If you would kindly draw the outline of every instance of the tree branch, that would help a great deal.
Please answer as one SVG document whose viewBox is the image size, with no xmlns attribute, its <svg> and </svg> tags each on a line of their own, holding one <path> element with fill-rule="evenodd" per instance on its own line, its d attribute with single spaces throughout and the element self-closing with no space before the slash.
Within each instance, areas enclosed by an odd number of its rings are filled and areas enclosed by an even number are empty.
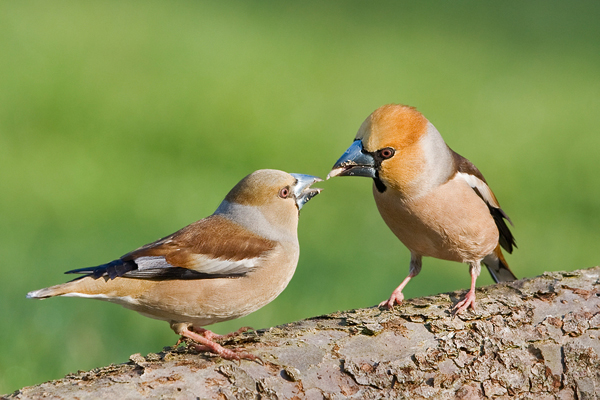
<svg viewBox="0 0 600 400">
<path fill-rule="evenodd" d="M 263 364 L 245 360 L 238 363 L 180 348 L 146 356 L 132 355 L 129 362 L 66 376 L 62 379 L 22 389 L 10 395 L 8 399 L 53 398 L 167 398 L 264 399 L 411 398 L 474 399 L 492 396 L 546 399 L 595 399 L 600 390 L 600 266 L 586 270 L 547 273 L 535 278 L 481 288 L 477 291 L 477 309 L 455 317 L 450 314 L 451 308 L 464 293 L 458 292 L 408 300 L 391 311 L 370 308 L 335 313 L 243 335 L 224 343 L 229 346 L 240 346 L 263 359 Z"/>
</svg>

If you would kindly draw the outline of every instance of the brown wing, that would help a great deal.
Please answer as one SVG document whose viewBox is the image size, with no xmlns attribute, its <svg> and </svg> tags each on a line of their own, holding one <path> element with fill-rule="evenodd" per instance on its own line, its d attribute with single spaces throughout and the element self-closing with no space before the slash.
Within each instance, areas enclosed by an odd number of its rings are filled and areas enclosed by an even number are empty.
<svg viewBox="0 0 600 400">
<path fill-rule="evenodd" d="M 243 275 L 258 265 L 261 258 L 276 246 L 276 242 L 264 238 L 221 216 L 214 215 L 189 225 L 168 236 L 139 248 L 110 263 L 94 267 L 68 271 L 67 273 L 89 274 L 95 278 L 105 276 L 111 279 L 121 276 L 151 279 L 192 279 L 224 277 Z"/>
<path fill-rule="evenodd" d="M 511 253 L 516 245 L 515 239 L 506 222 L 507 220 L 512 226 L 512 222 L 506 213 L 501 208 L 494 194 L 489 187 L 484 177 L 477 167 L 467 159 L 455 152 L 451 150 L 453 155 L 454 162 L 457 170 L 478 195 L 487 205 L 499 231 L 499 243 L 505 250 Z"/>
<path fill-rule="evenodd" d="M 214 215 L 191 224 L 172 234 L 155 242 L 145 245 L 121 258 L 128 259 L 149 256 L 165 256 L 171 265 L 188 268 L 194 268 L 194 262 L 188 258 L 197 255 L 209 256 L 213 258 L 237 261 L 259 257 L 274 247 L 276 242 L 264 238 L 221 216 Z"/>
</svg>

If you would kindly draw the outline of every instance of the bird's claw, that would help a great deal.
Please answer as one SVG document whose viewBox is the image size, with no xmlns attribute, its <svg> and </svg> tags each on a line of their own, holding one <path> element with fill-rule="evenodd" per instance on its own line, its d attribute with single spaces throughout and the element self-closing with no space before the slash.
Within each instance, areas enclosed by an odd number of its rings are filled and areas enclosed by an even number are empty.
<svg viewBox="0 0 600 400">
<path fill-rule="evenodd" d="M 240 335 L 248 331 L 255 331 L 255 329 L 251 327 L 247 326 L 246 326 L 238 329 L 237 331 L 229 333 L 225 335 L 218 335 L 218 338 L 221 339 L 227 339 L 235 337 Z"/>
<path fill-rule="evenodd" d="M 239 361 L 242 359 L 247 359 L 253 361 L 260 360 L 260 364 L 262 361 L 258 357 L 246 352 L 242 349 L 230 349 L 226 348 L 212 339 L 223 337 L 201 327 L 193 327 L 192 325 L 191 330 L 186 327 L 181 333 L 182 337 L 177 343 L 185 342 L 188 347 L 200 352 L 209 352 L 217 355 L 223 358 L 223 359 Z M 247 329 L 243 328 L 233 333 L 237 335 L 240 331 L 244 331 Z"/>
<path fill-rule="evenodd" d="M 396 293 L 396 291 L 394 291 L 391 295 L 389 299 L 387 300 L 382 301 L 378 306 L 380 308 L 384 308 L 391 309 L 393 308 L 395 304 L 401 304 L 404 299 L 404 295 L 400 292 Z"/>
<path fill-rule="evenodd" d="M 242 327 L 236 331 L 224 335 L 220 335 L 213 332 L 209 330 L 202 328 L 192 327 L 193 331 L 203 336 L 207 339 L 213 341 L 219 341 L 232 338 L 250 330 L 255 330 L 251 327 L 245 326 L 247 327 Z"/>
<path fill-rule="evenodd" d="M 461 313 L 470 307 L 473 310 L 475 310 L 475 300 L 476 296 L 474 291 L 469 291 L 466 295 L 464 299 L 459 302 L 454 306 L 452 310 L 454 315 Z"/>
<path fill-rule="evenodd" d="M 261 358 L 250 353 L 244 351 L 243 349 L 239 348 L 232 349 L 232 351 L 236 353 L 236 356 L 238 356 L 238 360 L 241 359 L 247 359 L 253 361 L 259 362 L 263 366 L 263 362 Z"/>
<path fill-rule="evenodd" d="M 240 361 L 243 359 L 247 359 L 252 361 L 256 361 L 262 364 L 262 360 L 258 357 L 252 354 L 247 352 L 240 348 L 230 349 L 225 348 L 221 346 L 216 343 L 213 345 L 205 345 L 196 343 L 192 340 L 190 340 L 185 343 L 198 352 L 208 352 L 219 356 L 224 359 L 234 361 Z"/>
</svg>

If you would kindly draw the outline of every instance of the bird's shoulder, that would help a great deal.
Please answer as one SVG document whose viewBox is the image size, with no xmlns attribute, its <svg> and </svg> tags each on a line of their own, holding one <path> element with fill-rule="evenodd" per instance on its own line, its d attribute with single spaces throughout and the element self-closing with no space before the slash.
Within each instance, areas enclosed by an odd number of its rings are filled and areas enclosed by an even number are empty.
<svg viewBox="0 0 600 400">
<path fill-rule="evenodd" d="M 464 174 L 470 175 L 482 181 L 487 185 L 487 182 L 480 170 L 474 165 L 471 161 L 457 153 L 451 149 L 450 149 L 455 167 L 457 172 Z"/>
</svg>

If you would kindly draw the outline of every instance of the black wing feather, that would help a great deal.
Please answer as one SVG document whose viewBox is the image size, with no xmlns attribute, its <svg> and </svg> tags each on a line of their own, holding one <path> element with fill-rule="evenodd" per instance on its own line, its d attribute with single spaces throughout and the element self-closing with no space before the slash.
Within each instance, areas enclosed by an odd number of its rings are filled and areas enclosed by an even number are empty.
<svg viewBox="0 0 600 400">
<path fill-rule="evenodd" d="M 97 279 L 106 275 L 111 280 L 124 275 L 125 274 L 130 271 L 137 270 L 138 268 L 137 264 L 132 260 L 117 259 L 105 264 L 97 266 L 71 270 L 64 273 L 67 274 L 85 274 Z"/>
<path fill-rule="evenodd" d="M 128 260 L 118 259 L 109 263 L 93 267 L 89 267 L 67 271 L 65 274 L 84 274 L 93 278 L 98 279 L 104 277 L 108 280 L 112 280 L 118 277 L 153 280 L 181 280 L 204 279 L 243 277 L 246 273 L 228 274 L 215 274 L 203 273 L 188 269 L 179 267 L 157 268 L 148 268 L 140 270 L 134 260 Z"/>
<path fill-rule="evenodd" d="M 507 219 L 510 222 L 503 210 L 493 207 L 488 204 L 488 207 L 493 218 L 499 231 L 499 243 L 508 253 L 512 253 L 514 247 L 517 247 L 515 239 L 506 222 Z"/>
<path fill-rule="evenodd" d="M 140 270 L 136 270 L 130 271 L 124 274 L 123 277 L 130 278 L 153 280 L 185 280 L 204 279 L 227 278 L 232 278 L 244 276 L 247 273 L 227 274 L 214 274 L 204 273 L 180 267 L 172 267 L 170 268 L 151 268 Z"/>
<path fill-rule="evenodd" d="M 488 208 L 494 220 L 499 232 L 499 243 L 507 252 L 512 254 L 513 250 L 517 247 L 516 245 L 516 241 L 506 222 L 507 220 L 512 226 L 512 222 L 506 213 L 500 208 L 495 207 L 486 201 L 485 200 L 477 188 L 472 188 L 477 194 L 484 201 Z"/>
</svg>

